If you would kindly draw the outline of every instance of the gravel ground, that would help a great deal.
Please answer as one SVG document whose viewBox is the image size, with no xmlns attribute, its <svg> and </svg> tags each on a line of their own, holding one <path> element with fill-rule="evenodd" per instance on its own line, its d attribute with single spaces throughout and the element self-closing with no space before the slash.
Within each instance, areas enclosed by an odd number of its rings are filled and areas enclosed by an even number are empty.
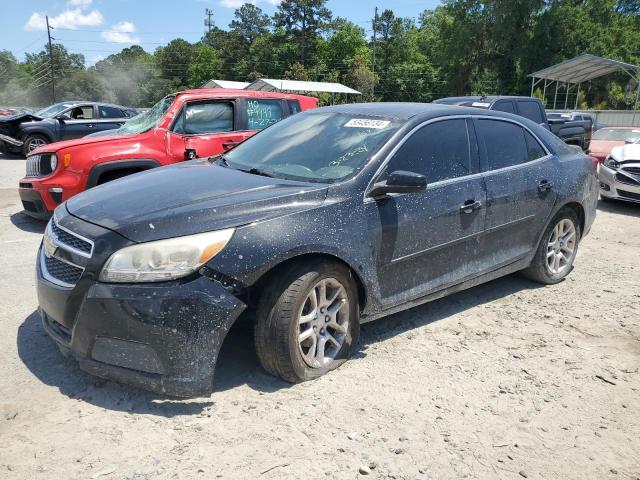
<svg viewBox="0 0 640 480">
<path fill-rule="evenodd" d="M 581 245 L 574 271 L 563 284 L 543 288 L 518 276 L 511 276 L 363 326 L 361 344 L 353 360 L 317 381 L 291 386 L 265 374 L 259 367 L 248 331 L 233 330 L 221 353 L 214 395 L 180 402 L 91 377 L 64 358 L 43 331 L 35 310 L 34 261 L 43 225 L 22 215 L 15 185 L 24 168 L 24 160 L 0 159 L 0 361 L 0 479 L 36 479 L 347 478 L 445 479 L 449 478 L 532 479 L 640 479 L 640 206 L 601 204 L 592 232 Z"/>
</svg>

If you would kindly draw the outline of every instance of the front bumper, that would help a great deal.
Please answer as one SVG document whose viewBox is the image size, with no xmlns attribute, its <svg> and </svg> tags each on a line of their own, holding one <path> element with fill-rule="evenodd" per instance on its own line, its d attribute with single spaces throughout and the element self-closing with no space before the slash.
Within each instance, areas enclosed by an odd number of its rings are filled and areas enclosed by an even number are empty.
<svg viewBox="0 0 640 480">
<path fill-rule="evenodd" d="M 640 203 L 640 174 L 632 173 L 624 169 L 630 167 L 636 167 L 640 170 L 640 162 L 633 165 L 626 165 L 623 169 L 614 170 L 602 164 L 600 166 L 598 177 L 600 195 L 607 198 L 624 201 Z"/>
<path fill-rule="evenodd" d="M 24 211 L 28 215 L 39 220 L 48 220 L 51 216 L 53 212 L 53 209 L 49 209 L 44 200 L 40 192 L 32 187 L 32 184 L 24 179 L 20 183 L 19 193 Z"/>
<path fill-rule="evenodd" d="M 42 262 L 37 262 L 37 290 L 40 312 L 45 330 L 64 352 L 69 353 L 78 360 L 80 367 L 91 374 L 129 384 L 164 395 L 187 397 L 209 395 L 213 387 L 213 376 L 218 353 L 228 330 L 247 306 L 216 281 L 199 275 L 190 281 L 149 284 L 107 284 L 98 282 L 85 274 L 74 288 L 65 288 L 48 281 L 43 274 Z M 44 255 L 41 249 L 37 257 Z"/>
</svg>

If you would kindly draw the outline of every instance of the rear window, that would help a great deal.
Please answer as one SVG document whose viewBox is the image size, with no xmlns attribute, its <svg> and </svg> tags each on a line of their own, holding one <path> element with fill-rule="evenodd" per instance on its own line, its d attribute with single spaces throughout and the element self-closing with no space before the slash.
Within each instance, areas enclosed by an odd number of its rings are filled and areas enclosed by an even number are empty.
<svg viewBox="0 0 640 480">
<path fill-rule="evenodd" d="M 282 105 L 282 101 L 278 100 L 257 99 L 255 100 L 248 100 L 247 103 L 248 130 L 261 130 L 281 120 L 284 116 Z"/>
<path fill-rule="evenodd" d="M 99 114 L 100 118 L 123 118 L 124 116 L 123 112 L 120 109 L 112 107 L 106 106 L 99 106 Z"/>
<path fill-rule="evenodd" d="M 517 101 L 518 110 L 520 115 L 533 121 L 538 124 L 544 123 L 544 120 L 540 106 L 537 102 L 531 101 Z"/>
</svg>

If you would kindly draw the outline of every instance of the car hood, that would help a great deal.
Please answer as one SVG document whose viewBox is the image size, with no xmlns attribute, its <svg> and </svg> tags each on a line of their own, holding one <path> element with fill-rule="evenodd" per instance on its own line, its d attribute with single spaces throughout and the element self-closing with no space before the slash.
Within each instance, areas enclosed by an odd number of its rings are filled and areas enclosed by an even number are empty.
<svg viewBox="0 0 640 480">
<path fill-rule="evenodd" d="M 0 116 L 0 124 L 5 123 L 15 123 L 13 122 L 19 123 L 33 121 L 38 121 L 43 119 L 40 117 L 25 111 L 20 111 L 10 115 Z"/>
<path fill-rule="evenodd" d="M 63 149 L 84 145 L 88 145 L 109 142 L 121 141 L 136 137 L 139 134 L 130 134 L 126 135 L 114 135 L 90 137 L 84 137 L 82 138 L 57 142 L 46 145 L 32 152 L 33 154 L 50 153 L 55 153 Z"/>
<path fill-rule="evenodd" d="M 611 149 L 617 146 L 623 145 L 626 143 L 623 141 L 597 140 L 592 139 L 589 145 L 589 150 L 592 155 L 605 157 L 610 153 Z"/>
<path fill-rule="evenodd" d="M 81 219 L 114 231 L 135 242 L 143 242 L 239 226 L 317 207 L 323 203 L 326 197 L 326 185 L 265 177 L 215 165 L 207 160 L 201 159 L 139 173 L 86 191 L 68 200 L 66 204 L 69 213 Z"/>
<path fill-rule="evenodd" d="M 640 161 L 640 144 L 627 144 L 625 145 L 616 147 L 611 150 L 611 155 L 616 161 L 621 162 L 636 161 Z"/>
</svg>

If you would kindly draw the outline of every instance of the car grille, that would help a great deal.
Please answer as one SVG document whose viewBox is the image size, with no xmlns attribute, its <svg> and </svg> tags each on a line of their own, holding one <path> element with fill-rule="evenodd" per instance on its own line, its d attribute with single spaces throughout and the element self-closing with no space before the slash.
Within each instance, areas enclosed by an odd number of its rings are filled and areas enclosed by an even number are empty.
<svg viewBox="0 0 640 480">
<path fill-rule="evenodd" d="M 616 190 L 619 196 L 631 199 L 640 201 L 640 194 L 623 190 L 618 189 Z"/>
<path fill-rule="evenodd" d="M 90 255 L 91 253 L 92 247 L 91 243 L 76 236 L 65 230 L 63 230 L 53 221 L 51 224 L 52 230 L 55 235 L 60 243 L 67 245 L 75 249 Z"/>
<path fill-rule="evenodd" d="M 78 282 L 84 271 L 85 266 L 93 251 L 93 243 L 89 240 L 82 237 L 58 225 L 55 214 L 46 229 L 41 250 L 41 257 L 40 264 L 43 276 L 49 281 L 58 285 L 71 288 Z"/>
<path fill-rule="evenodd" d="M 616 181 L 620 183 L 636 186 L 640 186 L 640 182 L 637 180 L 628 176 L 624 175 L 620 173 L 616 173 L 615 178 Z"/>
<path fill-rule="evenodd" d="M 54 278 L 68 285 L 75 285 L 79 279 L 83 271 L 82 267 L 75 266 L 57 259 L 54 257 L 47 257 L 45 254 L 45 265 L 48 273 Z"/>
<path fill-rule="evenodd" d="M 26 163 L 26 177 L 44 177 L 50 175 L 52 171 L 51 159 L 54 154 L 44 154 L 40 155 L 33 155 L 28 157 Z"/>
</svg>

